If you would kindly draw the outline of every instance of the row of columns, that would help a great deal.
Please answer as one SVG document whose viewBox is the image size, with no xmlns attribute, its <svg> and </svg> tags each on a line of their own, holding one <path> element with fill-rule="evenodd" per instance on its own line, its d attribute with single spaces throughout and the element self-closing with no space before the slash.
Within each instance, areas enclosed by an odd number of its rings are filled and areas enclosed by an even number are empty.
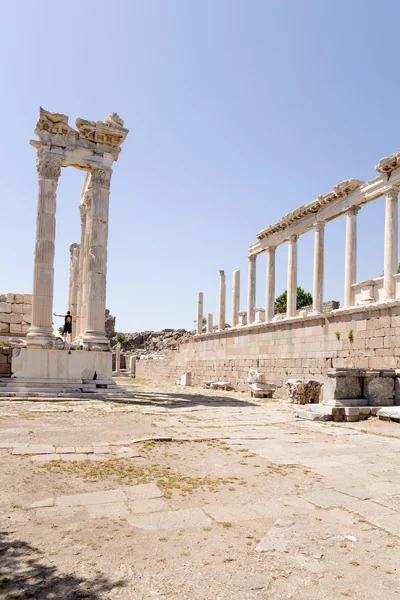
<svg viewBox="0 0 400 600">
<path fill-rule="evenodd" d="M 394 188 L 389 188 L 386 193 L 384 256 L 384 300 L 390 300 L 395 298 L 395 283 L 394 276 L 397 272 L 398 266 L 398 191 Z M 354 307 L 354 290 L 353 286 L 357 281 L 357 215 L 360 208 L 355 206 L 348 209 L 346 213 L 346 232 L 344 294 L 344 307 Z M 316 222 L 314 226 L 314 265 L 313 288 L 313 311 L 321 314 L 323 307 L 324 271 L 324 244 L 325 222 Z M 288 241 L 287 307 L 287 317 L 295 317 L 297 309 L 297 285 L 298 257 L 297 248 L 298 236 L 291 236 Z M 275 262 L 276 246 L 271 246 L 266 249 L 267 259 L 265 321 L 272 321 L 275 311 Z M 256 321 L 256 255 L 249 256 L 247 325 Z M 240 281 L 240 271 L 235 271 L 233 275 L 232 304 L 232 327 L 236 327 L 239 323 Z M 225 329 L 225 316 L 226 284 L 224 271 L 220 271 L 219 331 Z M 208 315 L 207 322 L 207 333 L 212 332 L 212 315 Z M 201 320 L 203 317 L 203 296 L 201 292 Z M 197 334 L 202 333 L 202 328 L 198 321 Z M 208 326 L 211 317 L 211 327 Z"/>
<path fill-rule="evenodd" d="M 108 348 L 109 344 L 105 334 L 106 275 L 107 257 L 109 193 L 112 170 L 108 167 L 99 167 L 91 170 L 89 199 L 81 213 L 81 240 L 79 257 L 74 258 L 74 286 L 73 297 L 78 314 L 83 317 L 76 325 L 84 345 L 88 348 L 96 346 Z M 33 285 L 32 306 L 32 324 L 27 335 L 27 343 L 31 346 L 52 346 L 54 342 L 52 319 L 53 311 L 55 237 L 56 194 L 61 168 L 61 159 L 56 156 L 46 153 L 38 157 L 37 166 L 39 185 Z M 72 292 L 70 287 L 69 310 L 73 312 L 71 305 Z M 76 276 L 76 269 L 79 269 L 79 277 Z"/>
</svg>

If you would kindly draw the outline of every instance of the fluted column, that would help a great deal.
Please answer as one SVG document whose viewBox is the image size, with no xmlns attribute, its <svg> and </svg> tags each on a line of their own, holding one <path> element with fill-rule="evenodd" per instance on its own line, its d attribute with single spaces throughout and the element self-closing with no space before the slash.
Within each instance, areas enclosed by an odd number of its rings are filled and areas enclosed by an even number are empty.
<svg viewBox="0 0 400 600">
<path fill-rule="evenodd" d="M 292 317 L 296 315 L 297 301 L 297 236 L 292 236 L 289 238 L 288 249 L 288 268 L 287 291 L 287 316 Z"/>
<path fill-rule="evenodd" d="M 27 344 L 31 346 L 48 346 L 53 344 L 54 340 L 52 320 L 53 306 L 55 235 L 56 194 L 58 182 L 61 171 L 61 162 L 59 158 L 48 154 L 44 154 L 37 159 L 37 168 L 39 185 L 36 228 L 36 239 L 34 257 L 33 291 L 32 296 L 32 322 L 27 337 Z"/>
<path fill-rule="evenodd" d="M 203 334 L 202 333 L 203 319 L 203 293 L 199 291 L 197 301 L 197 314 L 196 333 L 199 335 Z"/>
<path fill-rule="evenodd" d="M 352 285 L 356 283 L 357 271 L 357 214 L 359 210 L 359 207 L 351 207 L 346 214 L 346 237 L 345 260 L 345 280 L 344 303 L 344 307 L 350 307 L 354 305 L 354 292 Z"/>
<path fill-rule="evenodd" d="M 253 323 L 255 319 L 256 290 L 256 255 L 249 256 L 248 286 L 248 300 L 247 321 L 248 326 Z"/>
<path fill-rule="evenodd" d="M 393 276 L 397 273 L 398 263 L 398 191 L 391 187 L 386 193 L 385 235 L 384 242 L 384 298 L 387 300 L 394 299 L 396 295 L 395 290 L 395 281 Z"/>
<path fill-rule="evenodd" d="M 314 226 L 314 268 L 313 291 L 313 311 L 318 312 L 322 312 L 323 304 L 324 270 L 324 239 L 325 223 L 316 223 Z"/>
<path fill-rule="evenodd" d="M 87 317 L 88 295 L 88 283 L 89 261 L 89 252 L 91 235 L 92 221 L 92 188 L 89 188 L 86 192 L 84 197 L 85 215 L 85 231 L 83 248 L 81 248 L 81 255 L 83 255 L 82 268 L 82 284 L 81 309 L 80 318 L 81 332 L 80 336 L 83 340 L 84 333 L 87 328 Z"/>
<path fill-rule="evenodd" d="M 233 271 L 232 299 L 232 327 L 237 327 L 239 319 L 238 315 L 240 307 L 240 270 Z"/>
<path fill-rule="evenodd" d="M 80 243 L 79 264 L 79 278 L 77 300 L 77 313 L 81 318 L 77 320 L 76 327 L 76 332 L 77 338 L 83 334 L 84 328 L 82 305 L 83 299 L 83 272 L 85 249 L 86 218 L 87 207 L 84 203 L 79 206 L 80 213 L 81 227 Z"/>
<path fill-rule="evenodd" d="M 106 349 L 109 347 L 109 341 L 105 334 L 106 289 L 107 261 L 108 225 L 110 184 L 112 172 L 110 168 L 103 167 L 98 169 L 94 169 L 91 174 L 92 198 L 92 207 L 90 213 L 90 240 L 88 252 L 87 286 L 86 327 L 83 337 L 84 346 L 88 348 L 96 346 Z"/>
<path fill-rule="evenodd" d="M 220 275 L 219 300 L 219 315 L 218 330 L 225 330 L 226 318 L 226 277 L 224 272 L 225 271 L 221 270 L 219 271 Z"/>
<path fill-rule="evenodd" d="M 77 303 L 79 280 L 79 278 L 80 246 L 76 243 L 70 244 L 70 267 L 69 290 L 69 295 L 68 308 L 73 316 L 77 314 Z M 75 340 L 77 333 L 77 322 L 80 320 L 73 319 L 72 324 L 72 340 Z"/>
<path fill-rule="evenodd" d="M 206 328 L 207 333 L 213 333 L 213 314 L 209 313 L 207 315 L 207 330 Z"/>
<path fill-rule="evenodd" d="M 272 320 L 274 316 L 275 310 L 275 260 L 276 248 L 271 246 L 267 250 L 267 261 L 266 284 L 266 302 L 265 319 L 267 322 Z"/>
</svg>

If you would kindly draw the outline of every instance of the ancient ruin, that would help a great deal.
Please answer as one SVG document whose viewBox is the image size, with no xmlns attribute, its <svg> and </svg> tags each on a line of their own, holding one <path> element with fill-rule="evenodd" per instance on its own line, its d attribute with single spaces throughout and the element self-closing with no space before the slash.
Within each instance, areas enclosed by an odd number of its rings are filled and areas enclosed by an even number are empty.
<svg viewBox="0 0 400 600">
<path fill-rule="evenodd" d="M 39 186 L 32 301 L 30 326 L 26 336 L 27 346 L 14 352 L 12 361 L 13 385 L 43 384 L 79 387 L 83 380 L 83 373 L 89 371 L 94 373 L 93 379 L 100 379 L 111 384 L 111 356 L 109 352 L 109 340 L 105 333 L 107 256 L 109 197 L 113 163 L 117 160 L 123 143 L 128 133 L 121 118 L 115 112 L 102 121 L 89 121 L 78 118 L 75 129 L 70 126 L 66 115 L 51 113 L 41 108 L 35 132 L 39 140 L 30 141 L 37 151 L 37 169 Z M 81 235 L 80 244 L 74 242 L 70 247 L 70 265 L 69 306 L 72 313 L 81 316 L 74 324 L 73 336 L 84 348 L 78 353 L 63 352 L 64 346 L 57 345 L 53 331 L 53 306 L 56 194 L 61 168 L 72 166 L 85 172 L 80 212 L 81 220 Z M 1 309 L 7 312 L 6 303 L 2 303 Z"/>
</svg>

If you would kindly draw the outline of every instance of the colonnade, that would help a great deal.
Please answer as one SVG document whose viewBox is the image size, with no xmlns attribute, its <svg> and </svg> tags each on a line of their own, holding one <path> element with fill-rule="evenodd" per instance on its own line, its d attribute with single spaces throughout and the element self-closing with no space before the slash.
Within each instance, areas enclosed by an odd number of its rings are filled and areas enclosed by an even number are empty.
<svg viewBox="0 0 400 600">
<path fill-rule="evenodd" d="M 243 318 L 245 313 L 239 313 L 240 285 L 240 271 L 233 272 L 232 304 L 232 327 L 270 321 L 275 317 L 275 260 L 277 244 L 270 244 L 258 252 L 250 253 L 248 267 L 247 319 Z M 394 276 L 397 272 L 398 264 L 398 191 L 396 187 L 388 187 L 385 191 L 386 202 L 385 223 L 384 252 L 383 301 L 393 300 L 396 295 Z M 357 282 L 357 216 L 361 206 L 354 205 L 345 210 L 346 226 L 344 292 L 344 309 L 354 306 L 354 286 Z M 315 219 L 312 228 L 314 232 L 313 287 L 313 313 L 320 314 L 323 310 L 325 230 L 326 221 Z M 287 236 L 285 240 L 288 244 L 287 295 L 287 318 L 296 317 L 297 308 L 298 256 L 298 239 L 300 233 Z M 267 257 L 265 309 L 256 307 L 257 256 L 266 251 Z M 226 296 L 225 291 L 225 273 L 220 270 L 220 294 L 218 330 L 225 329 Z M 201 294 L 201 319 L 203 316 L 203 294 Z M 197 334 L 202 333 L 202 327 L 197 326 Z M 207 332 L 212 333 L 212 327 L 207 326 Z M 212 320 L 212 315 L 208 315 L 207 323 Z"/>
</svg>

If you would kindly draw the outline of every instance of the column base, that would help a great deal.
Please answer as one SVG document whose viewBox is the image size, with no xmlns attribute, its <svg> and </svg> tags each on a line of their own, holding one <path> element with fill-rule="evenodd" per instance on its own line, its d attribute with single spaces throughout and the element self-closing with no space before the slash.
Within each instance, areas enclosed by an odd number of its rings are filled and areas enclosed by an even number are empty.
<svg viewBox="0 0 400 600">
<path fill-rule="evenodd" d="M 27 346 L 34 348 L 50 348 L 54 347 L 55 337 L 52 331 L 47 328 L 44 328 L 35 326 L 30 328 L 26 336 Z"/>
<path fill-rule="evenodd" d="M 83 350 L 90 350 L 109 351 L 110 347 L 110 341 L 105 335 L 104 331 L 86 330 L 82 336 Z"/>
</svg>

